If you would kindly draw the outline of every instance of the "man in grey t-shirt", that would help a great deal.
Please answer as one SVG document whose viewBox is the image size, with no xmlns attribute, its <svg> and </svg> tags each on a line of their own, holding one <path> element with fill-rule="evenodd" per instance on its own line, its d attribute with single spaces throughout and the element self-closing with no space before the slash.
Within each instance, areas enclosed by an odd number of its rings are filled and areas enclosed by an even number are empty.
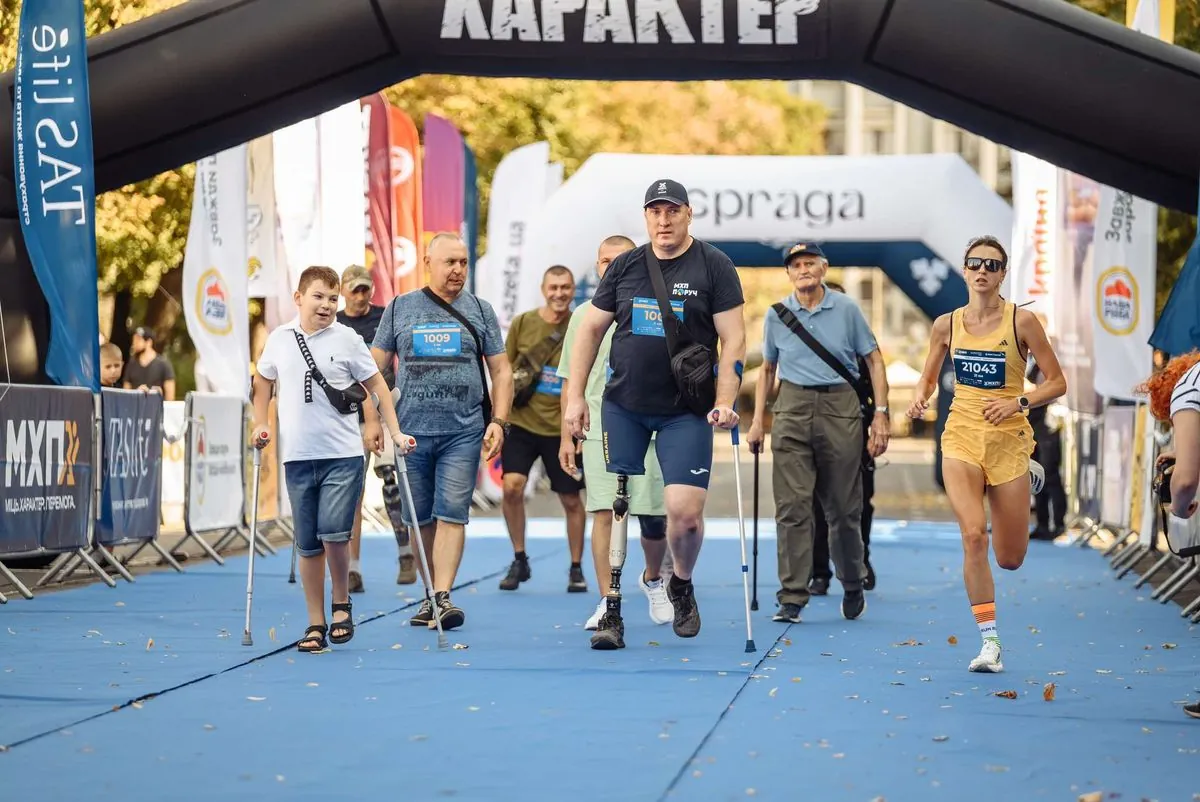
<svg viewBox="0 0 1200 802">
<path fill-rule="evenodd" d="M 465 623 L 465 614 L 451 602 L 449 594 L 462 558 L 467 524 L 481 457 L 486 462 L 500 452 L 507 430 L 513 390 L 512 374 L 495 312 L 491 305 L 466 291 L 468 258 L 465 243 L 455 234 L 439 234 L 430 242 L 424 259 L 430 275 L 429 286 L 393 299 L 380 320 L 371 351 L 381 367 L 398 355 L 396 413 L 405 432 L 417 438 L 419 447 L 406 458 L 415 511 L 405 510 L 405 520 L 415 519 L 421 528 L 425 565 L 432 565 L 434 601 L 426 600 L 410 621 L 413 626 L 432 625 L 435 604 L 444 629 L 453 629 Z M 490 417 L 485 414 L 488 394 L 480 361 L 484 362 L 492 384 Z"/>
</svg>

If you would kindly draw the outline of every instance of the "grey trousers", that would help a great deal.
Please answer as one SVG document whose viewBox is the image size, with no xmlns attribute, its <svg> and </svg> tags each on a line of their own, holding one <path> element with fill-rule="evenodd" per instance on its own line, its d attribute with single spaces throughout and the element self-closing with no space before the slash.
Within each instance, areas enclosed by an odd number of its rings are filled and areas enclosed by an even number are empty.
<svg viewBox="0 0 1200 802">
<path fill-rule="evenodd" d="M 813 516 L 813 496 L 819 499 L 828 524 L 829 548 L 837 577 L 847 591 L 860 590 L 866 574 L 861 527 L 862 490 L 861 467 L 863 448 L 861 411 L 856 393 L 847 384 L 825 391 L 807 390 L 784 380 L 775 406 L 772 431 L 773 485 L 777 525 L 777 551 L 780 586 L 777 602 L 805 606 L 809 600 L 808 582 L 812 567 L 814 527 Z"/>
</svg>

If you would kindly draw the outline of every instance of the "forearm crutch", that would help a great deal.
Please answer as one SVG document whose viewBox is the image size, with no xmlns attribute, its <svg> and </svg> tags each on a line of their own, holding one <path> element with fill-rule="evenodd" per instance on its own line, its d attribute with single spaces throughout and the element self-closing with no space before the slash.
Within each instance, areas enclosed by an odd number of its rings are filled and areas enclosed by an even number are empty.
<svg viewBox="0 0 1200 802">
<path fill-rule="evenodd" d="M 753 498 L 752 502 L 753 516 L 752 531 L 753 553 L 753 568 L 751 610 L 756 612 L 759 608 L 757 596 L 757 582 L 759 527 L 759 460 L 762 444 L 750 447 L 753 454 Z"/>
<path fill-rule="evenodd" d="M 746 653 L 752 653 L 756 651 L 752 630 L 751 605 L 748 564 L 747 559 L 746 538 L 740 464 L 740 455 L 738 426 L 730 429 L 734 458 L 734 469 L 737 494 L 737 506 L 740 546 L 741 552 L 741 567 L 744 595 L 747 638 L 745 648 Z"/>
<path fill-rule="evenodd" d="M 410 520 L 409 524 L 420 557 L 416 562 L 420 569 L 419 573 L 425 586 L 425 594 L 432 607 L 432 613 L 438 634 L 438 649 L 445 649 L 449 645 L 443 628 L 434 593 L 432 582 L 432 566 L 428 564 L 432 556 L 427 554 L 423 545 L 423 537 L 415 515 L 415 509 L 405 460 L 397 446 L 394 451 L 396 469 L 404 495 L 404 503 Z M 410 447 L 415 444 L 415 440 L 409 439 Z"/>
<path fill-rule="evenodd" d="M 257 532 L 259 509 L 259 491 L 261 474 L 262 448 L 253 447 L 253 460 L 254 474 L 252 488 L 252 502 L 249 559 L 248 568 L 246 605 L 245 628 L 242 641 L 243 646 L 253 646 L 251 619 L 254 577 L 255 556 L 257 549 Z"/>
</svg>

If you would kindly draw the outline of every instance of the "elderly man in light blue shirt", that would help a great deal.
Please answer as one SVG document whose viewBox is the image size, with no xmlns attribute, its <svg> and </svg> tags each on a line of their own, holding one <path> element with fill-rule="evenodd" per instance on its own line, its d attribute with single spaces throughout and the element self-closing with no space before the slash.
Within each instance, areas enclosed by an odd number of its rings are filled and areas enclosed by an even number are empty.
<svg viewBox="0 0 1200 802">
<path fill-rule="evenodd" d="M 850 297 L 830 291 L 823 282 L 829 263 L 819 245 L 807 241 L 791 247 L 784 261 L 794 292 L 767 312 L 764 324 L 763 363 L 758 376 L 753 422 L 746 440 L 755 452 L 763 446 L 766 402 L 778 374 L 780 385 L 772 426 L 773 484 L 777 523 L 777 550 L 780 585 L 775 621 L 798 623 L 809 598 L 808 580 L 812 569 L 814 493 L 827 517 L 831 556 L 844 592 L 841 610 L 844 619 L 855 620 L 865 612 L 863 584 L 866 574 L 861 528 L 863 435 L 862 403 L 859 393 L 858 356 L 866 358 L 876 410 L 867 441 L 867 452 L 874 458 L 884 452 L 890 435 L 887 413 L 888 389 L 882 357 L 862 312 Z"/>
</svg>

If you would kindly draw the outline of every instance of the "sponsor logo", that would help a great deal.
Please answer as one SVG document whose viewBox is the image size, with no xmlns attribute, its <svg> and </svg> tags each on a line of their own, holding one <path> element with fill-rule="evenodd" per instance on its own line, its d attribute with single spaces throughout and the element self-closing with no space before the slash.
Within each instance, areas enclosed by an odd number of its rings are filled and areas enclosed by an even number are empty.
<svg viewBox="0 0 1200 802">
<path fill-rule="evenodd" d="M 910 262 L 910 271 L 919 288 L 929 297 L 936 295 L 941 289 L 945 281 L 950 275 L 950 266 L 941 259 L 918 258 Z"/>
<path fill-rule="evenodd" d="M 721 45 L 735 42 L 739 45 L 798 45 L 802 19 L 818 12 L 823 0 L 713 0 L 685 4 L 686 14 L 678 0 L 559 0 L 537 3 L 533 0 L 444 0 L 440 38 L 454 40 L 558 43 L 570 41 L 591 44 L 688 44 Z M 736 20 L 735 27 L 727 29 L 726 20 Z"/>
<path fill-rule="evenodd" d="M 1121 265 L 1105 270 L 1098 278 L 1096 290 L 1096 316 L 1104 330 L 1115 336 L 1126 336 L 1133 333 L 1139 323 L 1138 298 L 1138 286 L 1136 280 L 1130 271 Z"/>
<path fill-rule="evenodd" d="M 716 188 L 689 188 L 688 191 L 695 221 L 710 221 L 717 226 L 744 220 L 773 218 L 779 221 L 795 222 L 811 228 L 826 228 L 837 222 L 852 222 L 864 219 L 865 201 L 863 193 L 857 190 L 751 190 Z"/>
<path fill-rule="evenodd" d="M 219 271 L 215 268 L 210 268 L 201 275 L 197 283 L 196 300 L 196 314 L 203 328 L 212 335 L 228 335 L 233 329 L 233 320 L 229 304 L 229 291 Z"/>
<path fill-rule="evenodd" d="M 409 181 L 415 173 L 415 160 L 409 150 L 403 147 L 393 145 L 390 150 L 391 156 L 391 184 L 393 188 L 401 186 Z"/>
<path fill-rule="evenodd" d="M 57 491 L 63 488 L 75 488 L 77 484 L 75 469 L 80 449 L 79 423 L 74 420 L 11 419 L 6 422 L 4 451 L 5 457 L 4 479 L 6 489 L 35 490 L 32 494 L 5 494 L 4 513 L 42 512 L 48 510 L 72 510 L 76 508 L 74 490 L 64 494 Z"/>
</svg>

